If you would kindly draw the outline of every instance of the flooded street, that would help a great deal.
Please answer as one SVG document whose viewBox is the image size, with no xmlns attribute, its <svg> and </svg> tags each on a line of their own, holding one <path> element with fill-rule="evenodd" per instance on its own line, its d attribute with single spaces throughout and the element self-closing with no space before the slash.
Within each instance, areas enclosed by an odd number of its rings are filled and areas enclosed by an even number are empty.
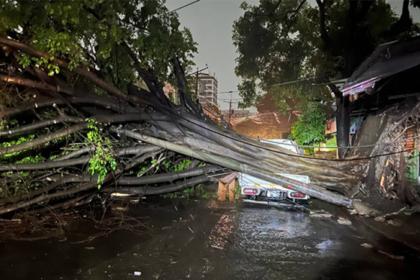
<svg viewBox="0 0 420 280">
<path fill-rule="evenodd" d="M 417 259 L 407 255 L 403 261 L 393 259 L 377 251 L 381 250 L 393 254 L 405 254 L 406 250 L 378 236 L 353 225 L 338 225 L 336 216 L 342 209 L 337 208 L 337 213 L 333 212 L 333 218 L 312 218 L 308 213 L 297 210 L 281 210 L 264 206 L 246 205 L 242 203 L 217 202 L 213 200 L 188 201 L 175 199 L 161 206 L 155 204 L 134 207 L 130 212 L 146 218 L 145 222 L 150 229 L 145 229 L 145 234 L 137 234 L 127 231 L 117 231 L 106 237 L 101 237 L 87 243 L 75 243 L 87 238 L 94 233 L 92 225 L 82 223 L 68 235 L 68 240 L 62 241 L 53 239 L 33 242 L 9 241 L 0 243 L 0 279 L 10 280 L 31 279 L 66 279 L 70 280 L 83 279 L 344 279 L 413 279 L 417 269 Z M 332 207 L 315 200 L 311 208 Z M 373 244 L 373 248 L 362 248 L 361 243 Z"/>
</svg>

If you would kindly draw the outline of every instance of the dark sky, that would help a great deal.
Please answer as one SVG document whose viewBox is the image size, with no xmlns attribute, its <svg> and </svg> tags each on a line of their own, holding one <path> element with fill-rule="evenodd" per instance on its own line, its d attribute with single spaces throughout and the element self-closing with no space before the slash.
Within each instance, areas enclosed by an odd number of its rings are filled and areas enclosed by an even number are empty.
<svg viewBox="0 0 420 280">
<path fill-rule="evenodd" d="M 211 74 L 216 74 L 219 86 L 218 91 L 221 92 L 236 90 L 240 80 L 234 73 L 236 52 L 232 39 L 232 27 L 234 20 L 238 19 L 243 13 L 239 7 L 243 0 L 203 0 L 183 9 L 178 11 L 180 19 L 182 25 L 190 29 L 194 39 L 198 44 L 198 53 L 195 58 L 196 67 L 204 68 L 207 63 Z M 177 8 L 194 1 L 192 0 L 167 0 L 167 6 L 171 11 Z M 392 0 L 387 2 L 389 2 L 397 14 L 400 14 L 403 0 Z M 411 14 L 415 21 L 420 22 L 420 9 L 415 9 L 411 8 Z M 219 100 L 228 98 L 231 94 L 219 94 Z M 218 102 L 222 109 L 227 109 L 229 104 L 222 102 Z M 247 0 L 246 3 L 257 5 L 260 0 Z M 233 98 L 239 98 L 238 93 L 233 93 Z M 315 0 L 310 0 L 311 5 L 315 3 Z"/>
</svg>

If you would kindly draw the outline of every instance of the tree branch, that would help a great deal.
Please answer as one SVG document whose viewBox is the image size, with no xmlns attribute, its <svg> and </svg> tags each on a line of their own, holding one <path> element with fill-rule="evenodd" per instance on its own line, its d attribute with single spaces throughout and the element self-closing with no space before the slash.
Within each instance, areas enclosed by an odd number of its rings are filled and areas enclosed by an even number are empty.
<svg viewBox="0 0 420 280">
<path fill-rule="evenodd" d="M 5 214 L 22 208 L 26 208 L 34 204 L 41 203 L 45 202 L 54 198 L 66 196 L 71 195 L 97 187 L 97 178 L 90 176 L 87 180 L 83 180 L 83 182 L 88 182 L 86 183 L 67 190 L 58 192 L 51 194 L 46 194 L 42 195 L 30 200 L 10 205 L 0 209 L 0 214 Z M 82 179 L 85 179 L 84 175 Z"/>
<path fill-rule="evenodd" d="M 117 97 L 129 102 L 134 102 L 141 103 L 145 102 L 141 98 L 127 95 L 123 92 L 112 85 L 103 80 L 99 78 L 93 73 L 86 69 L 79 66 L 72 69 L 73 72 L 79 75 L 84 77 L 100 88 L 112 94 Z M 0 44 L 5 45 L 12 48 L 17 49 L 31 56 L 48 58 L 46 59 L 50 60 L 51 56 L 48 54 L 43 52 L 23 43 L 10 39 L 4 36 L 0 36 Z M 54 58 L 53 63 L 58 66 L 69 70 L 69 64 L 61 59 Z"/>
<path fill-rule="evenodd" d="M 58 138 L 63 137 L 82 130 L 87 128 L 87 123 L 85 122 L 73 126 L 69 128 L 65 128 L 61 130 L 42 137 L 36 139 L 30 142 L 28 142 L 3 148 L 0 149 L 0 155 L 3 155 L 11 153 L 17 152 L 35 147 Z M 113 115 L 104 115 L 91 117 L 101 123 L 117 123 L 133 121 L 150 120 L 167 120 L 167 117 L 163 116 L 159 116 L 151 117 L 151 114 L 142 113 L 144 114 L 137 113 L 139 114 Z"/>
<path fill-rule="evenodd" d="M 65 122 L 72 123 L 78 123 L 85 122 L 85 120 L 64 115 L 62 115 L 54 119 L 49 119 L 23 126 L 16 128 L 8 130 L 0 131 L 0 136 L 7 136 L 5 137 L 18 135 L 20 134 L 31 131 L 48 126 L 56 124 Z"/>
<path fill-rule="evenodd" d="M 150 146 L 155 148 L 152 150 L 145 154 L 139 157 L 134 159 L 130 162 L 124 166 L 124 170 L 126 171 L 131 169 L 139 164 L 143 162 L 147 159 L 155 156 L 160 153 L 164 151 L 164 149 L 156 146 Z"/>
<path fill-rule="evenodd" d="M 11 171 L 21 171 L 34 170 L 51 169 L 71 166 L 83 164 L 87 163 L 91 157 L 89 156 L 79 158 L 75 159 L 68 159 L 56 161 L 49 161 L 42 163 L 15 164 L 10 164 L 0 165 L 0 172 Z M 116 155 L 121 156 L 136 155 L 140 155 L 151 152 L 159 151 L 163 150 L 159 147 L 150 145 L 148 146 L 138 146 L 126 148 L 119 149 L 116 151 Z M 86 152 L 90 150 L 95 150 L 94 147 L 89 146 L 87 150 L 82 149 L 75 152 L 71 157 L 77 156 L 79 151 Z"/>
<path fill-rule="evenodd" d="M 139 177 L 132 177 L 124 176 L 119 179 L 118 182 L 119 185 L 143 185 L 157 183 L 167 182 L 171 182 L 175 181 L 179 179 L 190 177 L 194 177 L 214 172 L 221 169 L 220 167 L 213 166 L 211 167 L 203 167 L 190 170 L 186 170 L 184 171 L 161 174 L 149 176 Z"/>
<path fill-rule="evenodd" d="M 139 110 L 133 107 L 128 107 L 127 104 L 120 103 L 116 100 L 112 98 L 108 98 L 96 96 L 90 96 L 89 94 L 85 94 L 88 96 L 82 97 L 76 96 L 66 97 L 66 100 L 72 104 L 92 104 L 97 105 L 116 112 L 125 113 L 130 113 L 139 112 Z M 39 108 L 42 108 L 56 104 L 57 105 L 65 105 L 66 103 L 62 100 L 58 98 L 50 98 L 48 99 L 41 99 L 26 103 L 23 104 L 17 107 L 1 111 L 0 112 L 0 116 L 1 118 L 25 112 L 26 111 Z"/>
<path fill-rule="evenodd" d="M 42 188 L 28 192 L 27 194 L 20 195 L 9 197 L 5 197 L 0 199 L 0 204 L 5 203 L 15 203 L 22 200 L 31 198 L 39 195 L 45 193 L 47 193 L 52 190 L 59 186 L 64 185 L 68 183 L 71 183 L 91 181 L 92 179 L 97 180 L 97 177 L 93 177 L 89 175 L 81 175 L 83 176 L 75 175 L 67 175 L 63 176 L 59 175 L 54 175 L 56 176 L 51 176 L 47 177 L 48 180 L 53 182 L 52 183 Z"/>
<path fill-rule="evenodd" d="M 113 192 L 124 193 L 142 196 L 147 195 L 160 195 L 172 192 L 179 191 L 186 188 L 190 187 L 213 180 L 213 179 L 207 176 L 200 176 L 194 178 L 179 182 L 168 186 L 149 188 L 130 187 L 116 188 L 106 188 L 101 191 L 106 192 Z"/>
<path fill-rule="evenodd" d="M 76 151 L 72 152 L 68 154 L 55 159 L 52 161 L 61 161 L 73 158 L 86 153 L 93 152 L 97 149 L 96 148 L 95 146 L 89 146 L 82 148 Z"/>
<path fill-rule="evenodd" d="M 34 141 L 24 143 L 3 148 L 0 149 L 0 155 L 4 155 L 7 154 L 21 151 L 29 149 L 38 146 L 55 139 L 63 137 L 82 130 L 87 128 L 87 123 L 82 123 L 73 126 L 69 128 L 66 128 L 42 137 L 32 140 Z"/>
</svg>

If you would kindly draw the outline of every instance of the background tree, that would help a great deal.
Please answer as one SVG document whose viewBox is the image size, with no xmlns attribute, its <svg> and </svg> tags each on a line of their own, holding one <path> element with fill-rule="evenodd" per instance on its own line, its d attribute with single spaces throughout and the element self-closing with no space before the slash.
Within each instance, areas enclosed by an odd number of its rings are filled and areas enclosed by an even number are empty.
<svg viewBox="0 0 420 280">
<path fill-rule="evenodd" d="M 261 0 L 259 6 L 253 6 L 243 3 L 244 15 L 235 22 L 233 28 L 233 38 L 239 54 L 237 61 L 236 74 L 243 78 L 243 84 L 238 87 L 244 100 L 243 107 L 255 105 L 259 94 L 271 93 L 280 108 L 285 108 L 287 98 L 293 98 L 302 103 L 324 101 L 323 110 L 329 109 L 335 100 L 338 129 L 337 139 L 339 146 L 347 146 L 349 139 L 349 102 L 333 84 L 328 84 L 334 97 L 322 86 L 313 86 L 313 84 L 327 84 L 335 80 L 349 77 L 357 66 L 373 51 L 376 46 L 387 41 L 397 39 L 400 34 L 419 30 L 410 17 L 409 9 L 410 1 L 404 0 L 401 16 L 397 16 L 386 1 L 352 1 L 348 0 L 330 1 L 317 0 L 315 5 L 311 5 L 308 1 L 296 0 L 291 1 Z M 411 1 L 412 6 L 418 6 L 417 1 Z"/>
<path fill-rule="evenodd" d="M 98 75 L 98 77 L 114 85 L 119 89 L 125 90 L 129 83 L 138 81 L 139 75 L 136 75 L 134 63 L 126 49 L 127 45 L 138 59 L 139 66 L 147 70 L 151 70 L 153 65 L 153 75 L 164 81 L 168 81 L 176 85 L 171 69 L 171 58 L 178 57 L 187 72 L 193 64 L 192 58 L 196 50 L 196 45 L 188 29 L 180 30 L 180 22 L 176 13 L 171 13 L 164 5 L 165 1 L 160 0 L 146 1 L 141 0 L 123 1 L 103 1 L 99 0 L 87 1 L 6 1 L 1 2 L 0 17 L 0 33 L 47 53 L 51 56 L 50 61 L 45 61 L 20 53 L 18 57 L 20 63 L 24 66 L 46 67 L 50 70 L 48 75 L 58 74 L 60 68 L 52 62 L 55 56 L 69 61 L 70 70 L 76 66 L 83 66 Z M 73 83 L 81 88 L 92 89 L 87 82 L 82 80 L 78 80 Z M 65 71 L 59 75 L 72 80 L 71 73 Z"/>
<path fill-rule="evenodd" d="M 313 145 L 321 143 L 325 140 L 325 121 L 326 117 L 324 112 L 320 103 L 312 102 L 308 102 L 304 108 L 302 108 L 302 112 L 299 117 L 299 121 L 295 123 L 292 127 L 292 135 L 296 142 L 300 145 Z M 311 154 L 313 153 L 314 149 L 305 149 Z"/>
</svg>

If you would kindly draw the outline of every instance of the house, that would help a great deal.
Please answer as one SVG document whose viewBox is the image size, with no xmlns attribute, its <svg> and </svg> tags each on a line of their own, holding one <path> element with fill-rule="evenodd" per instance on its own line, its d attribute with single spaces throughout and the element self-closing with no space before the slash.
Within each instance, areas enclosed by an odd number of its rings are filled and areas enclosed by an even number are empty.
<svg viewBox="0 0 420 280">
<path fill-rule="evenodd" d="M 391 199 L 399 198 L 403 202 L 410 204 L 416 204 L 415 198 L 419 197 L 420 191 L 419 185 L 420 179 L 419 143 L 420 127 L 420 36 L 392 42 L 381 45 L 363 62 L 342 87 L 343 95 L 350 98 L 350 117 L 363 119 L 360 130 L 354 142 L 356 147 L 350 154 L 361 157 L 371 157 L 364 182 L 371 194 Z"/>
<path fill-rule="evenodd" d="M 257 105 L 258 114 L 254 115 L 250 115 L 246 117 L 239 117 L 231 119 L 231 124 L 234 131 L 246 135 L 263 139 L 287 139 L 291 134 L 291 126 L 298 120 L 299 112 L 291 110 L 284 114 L 278 114 L 279 108 L 272 99 L 271 95 L 267 94 Z M 287 100 L 289 107 L 294 108 L 295 104 L 295 100 Z"/>
</svg>

